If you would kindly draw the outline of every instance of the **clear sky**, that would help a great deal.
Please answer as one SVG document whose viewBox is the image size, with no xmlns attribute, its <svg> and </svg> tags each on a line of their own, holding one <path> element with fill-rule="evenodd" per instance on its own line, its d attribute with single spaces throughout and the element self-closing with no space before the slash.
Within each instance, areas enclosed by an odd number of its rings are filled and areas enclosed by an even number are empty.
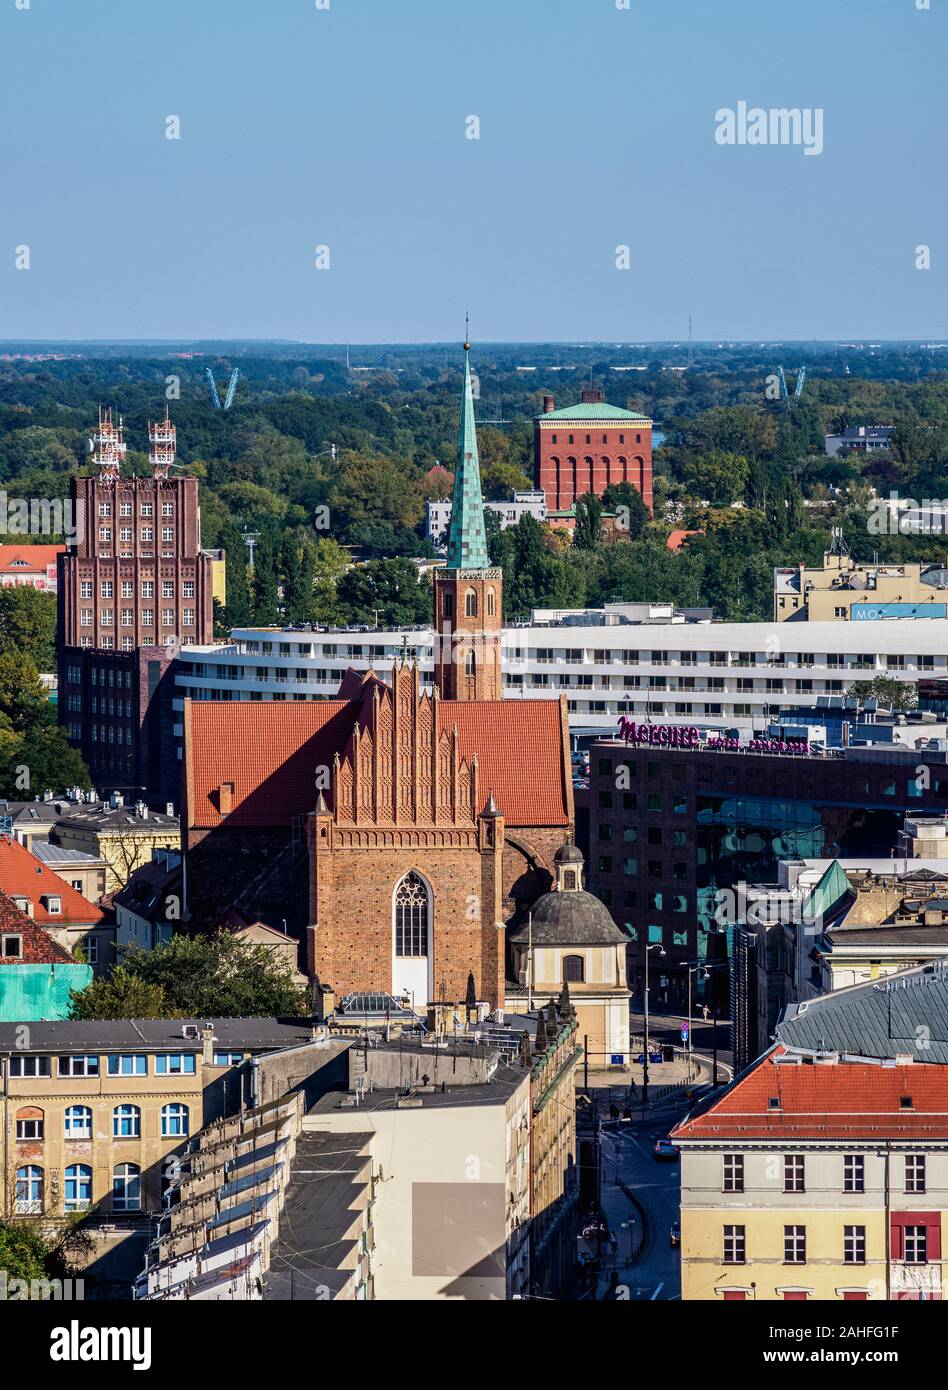
<svg viewBox="0 0 948 1390">
<path fill-rule="evenodd" d="M 483 340 L 681 339 L 693 313 L 696 338 L 923 338 L 948 334 L 947 0 L 811 0 L 627 0 L 455 0 L 316 0 L 3 0 L 0 9 L 0 338 L 290 338 L 310 342 L 456 340 L 468 307 L 474 336 Z M 808 157 L 801 146 L 718 145 L 715 112 L 747 105 L 822 109 L 824 152 Z M 931 247 L 931 270 L 915 269 L 915 247 Z M 315 246 L 329 246 L 330 269 L 314 268 Z M 16 247 L 29 246 L 30 270 L 15 269 Z M 180 117 L 180 140 L 165 138 L 168 116 Z M 630 247 L 628 271 L 614 268 L 620 245 Z M 472 114 L 480 120 L 480 140 L 464 138 Z"/>
</svg>

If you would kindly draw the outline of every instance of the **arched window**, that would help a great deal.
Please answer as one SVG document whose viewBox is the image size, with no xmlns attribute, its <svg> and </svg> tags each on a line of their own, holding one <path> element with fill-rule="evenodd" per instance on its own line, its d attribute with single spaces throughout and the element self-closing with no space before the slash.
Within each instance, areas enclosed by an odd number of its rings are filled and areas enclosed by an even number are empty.
<svg viewBox="0 0 948 1390">
<path fill-rule="evenodd" d="M 495 616 L 496 608 L 496 603 L 495 592 L 492 588 L 488 588 L 486 597 L 487 609 L 487 615 L 492 617 Z"/>
<path fill-rule="evenodd" d="M 428 956 L 429 919 L 429 898 L 425 883 L 417 873 L 411 871 L 402 879 L 395 892 L 395 955 L 409 957 Z"/>
<path fill-rule="evenodd" d="M 468 649 L 465 653 L 464 669 L 466 677 L 474 677 L 476 668 L 475 663 L 475 654 L 473 649 Z"/>
<path fill-rule="evenodd" d="M 579 955 L 568 955 L 563 958 L 563 981 L 569 983 L 579 983 L 584 981 L 585 967 L 585 962 L 583 957 Z"/>
<path fill-rule="evenodd" d="M 64 1133 L 66 1139 L 87 1139 L 92 1137 L 92 1111 L 90 1107 L 79 1105 L 73 1105 L 66 1109 L 64 1117 Z"/>
<path fill-rule="evenodd" d="M 44 1196 L 44 1174 L 42 1168 L 31 1164 L 17 1168 L 15 1176 L 15 1214 L 20 1215 L 36 1215 L 42 1213 Z"/>
<path fill-rule="evenodd" d="M 34 1107 L 24 1107 L 17 1110 L 16 1115 L 16 1128 L 15 1132 L 17 1141 L 42 1141 L 44 1137 L 44 1110 Z"/>
<path fill-rule="evenodd" d="M 112 1208 L 114 1212 L 125 1212 L 141 1210 L 141 1171 L 137 1164 L 124 1163 L 116 1166 L 113 1173 Z"/>
<path fill-rule="evenodd" d="M 465 592 L 465 616 L 470 617 L 476 617 L 478 613 L 478 603 L 476 591 L 470 589 Z"/>
<path fill-rule="evenodd" d="M 576 874 L 575 870 L 565 870 L 563 874 L 563 888 L 567 890 L 575 890 L 577 886 L 576 879 Z"/>
<path fill-rule="evenodd" d="M 168 1103 L 161 1110 L 161 1131 L 162 1137 L 183 1137 L 189 1135 L 189 1111 L 188 1106 L 182 1103 Z"/>
<path fill-rule="evenodd" d="M 82 1164 L 75 1164 L 67 1167 L 65 1171 L 65 1195 L 64 1206 L 66 1212 L 75 1212 L 89 1209 L 92 1202 L 92 1167 Z"/>
<path fill-rule="evenodd" d="M 141 1112 L 138 1106 L 131 1104 L 117 1105 L 113 1110 L 113 1136 L 117 1138 L 139 1138 L 141 1131 Z"/>
</svg>

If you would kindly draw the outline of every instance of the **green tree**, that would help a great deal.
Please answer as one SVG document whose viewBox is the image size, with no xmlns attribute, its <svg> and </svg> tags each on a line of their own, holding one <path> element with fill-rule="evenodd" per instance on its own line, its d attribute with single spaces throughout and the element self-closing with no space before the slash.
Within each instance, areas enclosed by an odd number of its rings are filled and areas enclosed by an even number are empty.
<svg viewBox="0 0 948 1390">
<path fill-rule="evenodd" d="M 145 981 L 124 965 L 116 965 L 107 977 L 98 977 L 82 990 L 71 992 L 71 1017 L 75 1019 L 112 1019 L 127 1018 L 158 1019 L 172 1016 L 162 984 Z"/>
<path fill-rule="evenodd" d="M 226 580 L 224 622 L 227 628 L 243 627 L 249 625 L 253 617 L 247 565 L 248 552 L 239 527 L 231 522 L 222 529 L 219 539 L 219 545 L 226 553 Z"/>
<path fill-rule="evenodd" d="M 345 622 L 375 624 L 377 614 L 380 621 L 386 625 L 401 626 L 425 625 L 431 621 L 432 603 L 430 585 L 419 582 L 419 570 L 409 559 L 399 557 L 394 559 L 370 561 L 363 565 L 349 568 L 337 584 L 337 597 Z"/>
<path fill-rule="evenodd" d="M 728 505 L 743 498 L 747 488 L 749 468 L 747 458 L 735 452 L 713 449 L 707 453 L 690 461 L 686 466 L 684 474 L 684 484 L 691 495 L 708 501 L 713 505 Z"/>
<path fill-rule="evenodd" d="M 269 536 L 264 535 L 258 540 L 254 553 L 253 580 L 252 588 L 253 598 L 253 623 L 258 626 L 274 626 L 279 622 L 277 564 L 274 544 Z"/>
<path fill-rule="evenodd" d="M 0 589 L 0 652 L 21 652 L 29 654 L 39 669 L 44 672 L 54 672 L 56 668 L 56 600 L 54 596 L 24 584 Z"/>
<path fill-rule="evenodd" d="M 576 499 L 575 506 L 575 526 L 573 534 L 573 546 L 583 550 L 593 550 L 601 542 L 603 505 L 599 498 L 594 493 L 587 493 Z"/>
<path fill-rule="evenodd" d="M 620 528 L 630 540 L 639 540 L 651 518 L 647 507 L 637 489 L 630 483 L 626 481 L 609 485 L 603 493 L 602 500 L 605 509 L 617 512 L 617 520 L 621 523 Z"/>
<path fill-rule="evenodd" d="M 304 992 L 298 989 L 288 966 L 266 946 L 243 942 L 224 930 L 214 935 L 177 935 L 153 949 L 134 948 L 125 952 L 122 962 L 104 983 L 95 980 L 84 990 L 73 993 L 73 1018 L 142 1016 L 135 1011 L 143 1005 L 151 1011 L 145 1016 L 160 1016 L 152 1011 L 161 1008 L 161 1017 L 212 1017 L 303 1016 L 308 1010 Z M 123 975 L 116 990 L 105 988 L 121 970 Z"/>
<path fill-rule="evenodd" d="M 917 707 L 918 695 L 916 687 L 912 683 L 899 681 L 891 677 L 880 675 L 868 681 L 854 682 L 848 688 L 848 693 L 854 696 L 862 703 L 869 699 L 875 699 L 880 705 L 899 712 L 911 711 Z"/>
</svg>

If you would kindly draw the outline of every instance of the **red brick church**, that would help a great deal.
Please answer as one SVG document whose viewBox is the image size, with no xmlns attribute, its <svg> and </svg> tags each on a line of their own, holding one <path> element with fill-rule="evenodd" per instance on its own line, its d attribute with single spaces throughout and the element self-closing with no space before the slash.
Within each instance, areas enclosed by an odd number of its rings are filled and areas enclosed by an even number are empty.
<svg viewBox="0 0 948 1390">
<path fill-rule="evenodd" d="M 485 533 L 469 360 L 469 344 L 465 344 L 464 392 L 447 566 L 434 575 L 435 684 L 431 691 L 421 689 L 418 667 L 404 662 L 387 677 L 349 672 L 334 700 L 313 702 L 185 702 L 184 827 L 190 921 L 197 929 L 215 926 L 228 907 L 304 938 L 308 973 L 338 996 L 359 990 L 407 995 L 418 1009 L 434 999 L 463 999 L 471 973 L 478 998 L 499 1006 L 504 1000 L 505 924 L 552 884 L 555 852 L 575 830 L 566 700 L 502 700 L 502 572 L 489 564 Z"/>
</svg>

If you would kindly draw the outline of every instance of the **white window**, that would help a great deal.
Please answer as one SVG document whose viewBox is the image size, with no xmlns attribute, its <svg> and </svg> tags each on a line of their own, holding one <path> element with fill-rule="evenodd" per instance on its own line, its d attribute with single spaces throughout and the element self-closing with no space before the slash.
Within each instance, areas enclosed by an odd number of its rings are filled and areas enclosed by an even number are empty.
<svg viewBox="0 0 948 1390">
<path fill-rule="evenodd" d="M 174 599 L 174 580 L 164 580 L 162 583 L 162 599 Z"/>
<path fill-rule="evenodd" d="M 113 620 L 113 611 L 110 609 L 101 610 L 100 618 L 102 626 L 111 628 Z"/>
<path fill-rule="evenodd" d="M 924 1264 L 928 1263 L 927 1246 L 927 1229 L 924 1225 L 904 1226 L 904 1261 L 908 1264 Z"/>
<path fill-rule="evenodd" d="M 110 543 L 112 539 L 112 527 L 99 527 L 99 538 L 101 542 Z"/>
<path fill-rule="evenodd" d="M 158 1054 L 155 1059 L 156 1075 L 194 1075 L 196 1070 L 195 1054 Z"/>
<path fill-rule="evenodd" d="M 187 599 L 195 597 L 195 586 L 193 581 L 185 580 L 183 583 L 183 597 Z"/>
<path fill-rule="evenodd" d="M 107 502 L 103 502 L 99 504 L 99 517 L 111 517 L 112 511 L 111 503 Z"/>
<path fill-rule="evenodd" d="M 104 599 L 111 599 L 113 596 L 113 585 L 112 581 L 103 581 L 101 585 L 101 597 Z"/>
<path fill-rule="evenodd" d="M 153 505 L 150 503 L 142 503 L 140 507 L 140 513 L 141 517 L 147 517 L 149 518 L 153 516 Z"/>
<path fill-rule="evenodd" d="M 134 584 L 132 580 L 126 580 L 121 581 L 121 597 L 124 599 L 130 599 L 134 597 Z"/>
<path fill-rule="evenodd" d="M 11 1055 L 9 1061 L 10 1077 L 48 1077 L 50 1073 L 50 1060 L 48 1056 L 25 1056 Z"/>
<path fill-rule="evenodd" d="M 744 1264 L 746 1260 L 746 1228 L 742 1225 L 725 1225 L 723 1229 L 723 1264 Z"/>
<path fill-rule="evenodd" d="M 186 1137 L 189 1133 L 189 1111 L 187 1106 L 181 1103 L 172 1103 L 164 1106 L 161 1112 L 161 1131 L 162 1137 Z"/>
<path fill-rule="evenodd" d="M 165 627 L 172 627 L 174 624 L 174 609 L 162 609 L 162 625 Z"/>
<path fill-rule="evenodd" d="M 131 517 L 133 514 L 133 508 L 130 502 L 122 501 L 120 505 L 119 513 L 121 517 Z"/>
<path fill-rule="evenodd" d="M 92 1139 L 92 1111 L 90 1107 L 82 1105 L 74 1105 L 67 1108 L 64 1115 L 64 1133 L 66 1139 Z"/>
<path fill-rule="evenodd" d="M 148 609 L 142 609 L 142 623 L 143 627 L 148 628 L 153 627 L 154 623 L 154 610 Z"/>
<path fill-rule="evenodd" d="M 144 543 L 149 543 L 153 541 L 154 535 L 152 526 L 143 526 L 141 529 L 141 541 Z"/>
<path fill-rule="evenodd" d="M 93 599 L 93 583 L 90 581 L 82 581 L 80 584 L 80 597 L 83 599 Z"/>
<path fill-rule="evenodd" d="M 113 1108 L 113 1138 L 139 1138 L 141 1133 L 141 1111 L 138 1106 L 131 1104 L 121 1104 Z"/>
<path fill-rule="evenodd" d="M 784 1227 L 784 1264 L 801 1264 L 806 1263 L 806 1227 L 801 1225 L 789 1225 Z"/>
<path fill-rule="evenodd" d="M 133 527 L 120 527 L 120 543 L 129 544 L 133 541 Z"/>
<path fill-rule="evenodd" d="M 140 1211 L 141 1207 L 141 1172 L 139 1166 L 131 1163 L 116 1165 L 113 1175 L 113 1186 L 112 1209 L 116 1212 Z"/>
<path fill-rule="evenodd" d="M 89 609 L 82 609 L 80 613 L 80 626 L 93 626 L 93 612 Z"/>
<path fill-rule="evenodd" d="M 194 626 L 195 620 L 195 610 L 192 608 L 185 608 L 183 611 L 183 626 L 187 627 Z"/>
<path fill-rule="evenodd" d="M 844 1226 L 844 1264 L 866 1264 L 866 1226 Z"/>
<path fill-rule="evenodd" d="M 43 1171 L 39 1166 L 27 1165 L 17 1169 L 15 1176 L 15 1210 L 17 1215 L 37 1215 L 43 1213 L 44 1183 Z"/>
<path fill-rule="evenodd" d="M 67 1167 L 65 1171 L 65 1200 L 64 1205 L 67 1212 L 86 1210 L 91 1206 L 92 1198 L 92 1168 L 86 1165 L 78 1164 Z"/>
<path fill-rule="evenodd" d="M 163 543 L 171 543 L 174 539 L 174 531 L 173 527 L 162 527 L 162 539 Z"/>
<path fill-rule="evenodd" d="M 22 1117 L 18 1116 L 16 1120 L 16 1140 L 21 1141 L 42 1141 L 44 1137 L 44 1120 L 41 1113 L 37 1116 Z"/>
<path fill-rule="evenodd" d="M 121 640 L 121 649 L 124 651 L 131 651 L 134 647 L 133 639 L 130 637 L 123 637 Z"/>
<path fill-rule="evenodd" d="M 99 1057 L 95 1055 L 60 1055 L 58 1061 L 58 1076 L 63 1077 L 90 1077 L 99 1075 Z"/>
<path fill-rule="evenodd" d="M 926 1159 L 924 1154 L 906 1154 L 905 1159 L 905 1182 L 904 1189 L 906 1193 L 924 1193 L 926 1189 Z"/>
<path fill-rule="evenodd" d="M 0 940 L 0 958 L 10 962 L 22 959 L 22 937 L 18 934 L 5 934 Z"/>
<path fill-rule="evenodd" d="M 121 623 L 123 627 L 130 627 L 134 626 L 134 613 L 132 609 L 123 609 L 122 612 Z"/>
<path fill-rule="evenodd" d="M 164 501 L 162 504 L 162 517 L 172 517 L 174 512 L 173 503 L 169 501 Z"/>
<path fill-rule="evenodd" d="M 142 580 L 142 598 L 147 599 L 152 599 L 154 596 L 154 582 L 149 580 Z"/>
</svg>

